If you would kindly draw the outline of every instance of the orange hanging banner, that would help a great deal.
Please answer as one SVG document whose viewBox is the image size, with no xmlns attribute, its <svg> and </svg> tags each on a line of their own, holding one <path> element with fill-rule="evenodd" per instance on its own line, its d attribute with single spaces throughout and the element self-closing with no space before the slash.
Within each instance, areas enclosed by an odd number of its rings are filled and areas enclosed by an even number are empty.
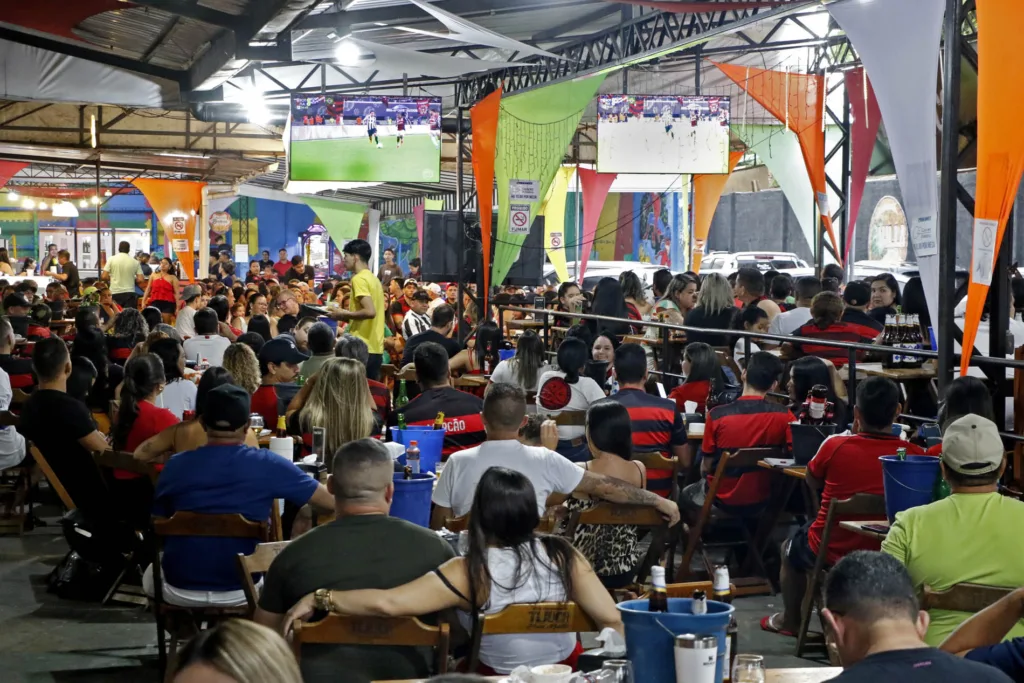
<svg viewBox="0 0 1024 683">
<path fill-rule="evenodd" d="M 972 259 L 961 358 L 961 375 L 966 375 L 991 282 L 996 259 L 1002 245 L 1007 221 L 1016 196 L 1024 168 L 1024 127 L 1020 126 L 1019 115 L 1024 101 L 1019 88 L 1013 85 L 1024 79 L 1024 56 L 1016 43 L 1020 29 L 1024 22 L 1024 3 L 1001 0 L 977 0 L 978 60 L 987 67 L 979 69 L 978 90 L 977 180 Z M 1002 334 L 1003 330 L 992 330 L 992 334 Z"/>
<path fill-rule="evenodd" d="M 484 296 L 489 293 L 491 270 L 491 247 L 493 227 L 493 189 L 495 170 L 496 144 L 502 89 L 500 87 L 469 109 L 472 127 L 472 164 L 477 195 L 478 215 L 480 221 L 483 250 Z"/>
<path fill-rule="evenodd" d="M 202 193 L 205 183 L 173 180 L 151 179 L 136 179 L 130 181 L 141 191 L 153 209 L 165 232 L 165 236 L 181 265 L 182 279 L 194 283 L 195 267 L 193 249 L 196 226 L 202 207 Z"/>
<path fill-rule="evenodd" d="M 692 252 L 691 270 L 699 274 L 704 249 L 714 214 L 728 179 L 743 155 L 743 150 L 729 152 L 729 174 L 697 174 L 693 176 L 694 200 L 694 241 Z"/>
<path fill-rule="evenodd" d="M 825 83 L 823 76 L 767 70 L 739 65 L 712 63 L 798 136 L 815 197 L 816 203 L 838 261 L 842 264 L 842 256 L 834 232 L 828 202 L 825 163 L 824 105 Z"/>
</svg>

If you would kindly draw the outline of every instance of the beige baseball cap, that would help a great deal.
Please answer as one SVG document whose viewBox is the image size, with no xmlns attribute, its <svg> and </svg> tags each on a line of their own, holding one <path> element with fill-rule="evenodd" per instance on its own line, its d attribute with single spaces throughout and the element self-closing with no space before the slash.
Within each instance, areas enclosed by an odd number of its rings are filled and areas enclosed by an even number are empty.
<svg viewBox="0 0 1024 683">
<path fill-rule="evenodd" d="M 998 470 L 1002 464 L 1004 456 L 1003 443 L 995 423 L 983 417 L 971 414 L 957 419 L 947 427 L 943 436 L 941 461 L 949 468 L 958 473 L 965 475 L 984 475 Z"/>
</svg>

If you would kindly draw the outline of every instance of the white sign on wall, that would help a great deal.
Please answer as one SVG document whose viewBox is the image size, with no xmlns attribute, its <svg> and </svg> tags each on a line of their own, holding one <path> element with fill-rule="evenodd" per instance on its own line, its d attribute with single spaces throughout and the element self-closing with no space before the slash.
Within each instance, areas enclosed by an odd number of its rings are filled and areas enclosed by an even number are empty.
<svg viewBox="0 0 1024 683">
<path fill-rule="evenodd" d="M 530 204 L 510 204 L 509 234 L 528 234 L 530 229 Z"/>
</svg>

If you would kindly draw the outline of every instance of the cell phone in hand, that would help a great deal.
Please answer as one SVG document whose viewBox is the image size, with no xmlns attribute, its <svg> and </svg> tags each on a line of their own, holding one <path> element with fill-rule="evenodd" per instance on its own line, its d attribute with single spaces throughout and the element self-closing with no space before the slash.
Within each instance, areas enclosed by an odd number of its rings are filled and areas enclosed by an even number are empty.
<svg viewBox="0 0 1024 683">
<path fill-rule="evenodd" d="M 663 384 L 657 381 L 656 387 L 661 398 L 667 398 L 667 394 Z"/>
</svg>

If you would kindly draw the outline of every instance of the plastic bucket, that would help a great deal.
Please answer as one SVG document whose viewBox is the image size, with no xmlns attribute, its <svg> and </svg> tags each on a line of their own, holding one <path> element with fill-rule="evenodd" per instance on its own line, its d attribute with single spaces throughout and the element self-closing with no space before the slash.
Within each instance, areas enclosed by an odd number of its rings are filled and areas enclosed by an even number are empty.
<svg viewBox="0 0 1024 683">
<path fill-rule="evenodd" d="M 933 500 L 933 489 L 937 479 L 940 475 L 939 458 L 932 456 L 907 455 L 904 461 L 895 455 L 879 456 L 882 465 L 886 512 L 891 525 L 897 513 L 915 507 L 930 504 Z"/>
<path fill-rule="evenodd" d="M 498 352 L 499 360 L 503 361 L 512 359 L 515 355 L 516 351 L 515 349 L 500 349 Z"/>
<path fill-rule="evenodd" d="M 422 527 L 429 528 L 432 493 L 435 476 L 431 474 L 413 474 L 411 479 L 405 479 L 404 473 L 396 473 L 393 478 L 395 489 L 390 510 L 390 516 L 403 519 Z"/>
<path fill-rule="evenodd" d="M 646 683 L 675 683 L 674 636 L 689 633 L 705 636 L 715 636 L 718 640 L 718 660 L 714 682 L 721 683 L 725 666 L 726 632 L 734 608 L 729 604 L 707 600 L 707 614 L 693 615 L 690 598 L 668 598 L 668 613 L 653 613 L 648 610 L 648 599 L 641 599 L 622 602 L 617 605 L 623 620 L 628 658 L 634 667 L 635 681 Z"/>
<path fill-rule="evenodd" d="M 410 426 L 403 430 L 396 427 L 391 427 L 392 440 L 407 447 L 410 441 L 415 440 L 420 450 L 420 473 L 435 472 L 437 463 L 440 462 L 446 430 L 434 430 L 432 426 Z M 399 461 L 402 465 L 406 464 L 405 456 L 401 455 Z"/>
<path fill-rule="evenodd" d="M 338 321 L 328 316 L 319 316 L 317 320 L 326 324 L 337 334 L 337 329 Z"/>
</svg>

